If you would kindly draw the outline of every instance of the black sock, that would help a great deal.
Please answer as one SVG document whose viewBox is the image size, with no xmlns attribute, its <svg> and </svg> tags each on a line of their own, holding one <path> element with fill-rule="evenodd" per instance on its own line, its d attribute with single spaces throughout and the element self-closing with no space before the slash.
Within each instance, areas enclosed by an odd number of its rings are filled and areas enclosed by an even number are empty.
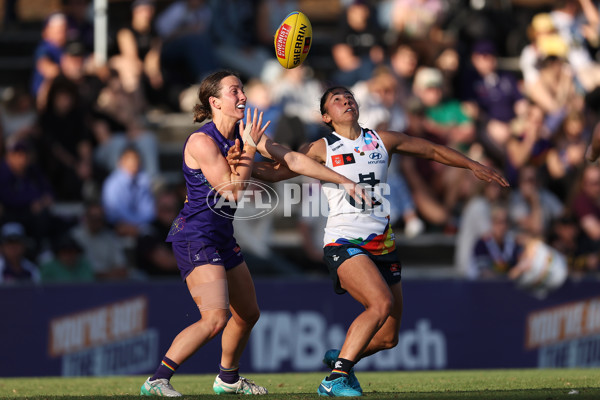
<svg viewBox="0 0 600 400">
<path fill-rule="evenodd" d="M 334 368 L 331 373 L 326 379 L 329 381 L 345 376 L 347 377 L 351 369 L 355 364 L 355 362 L 342 358 L 338 358 L 334 364 Z"/>
</svg>

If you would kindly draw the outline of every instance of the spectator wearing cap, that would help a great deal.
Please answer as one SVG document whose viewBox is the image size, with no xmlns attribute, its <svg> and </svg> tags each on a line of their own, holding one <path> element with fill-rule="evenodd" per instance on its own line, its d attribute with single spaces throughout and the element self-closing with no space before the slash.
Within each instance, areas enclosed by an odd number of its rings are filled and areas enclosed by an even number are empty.
<svg viewBox="0 0 600 400">
<path fill-rule="evenodd" d="M 422 67 L 417 70 L 413 85 L 413 92 L 425 107 L 425 113 L 426 117 L 425 121 L 427 131 L 437 137 L 437 141 L 463 152 L 466 152 L 475 139 L 475 131 L 473 121 L 465 112 L 461 104 L 458 100 L 453 98 L 445 99 L 442 89 L 443 81 L 443 76 L 438 68 Z"/>
<path fill-rule="evenodd" d="M 522 50 L 520 57 L 519 64 L 524 77 L 525 94 L 541 107 L 545 113 L 554 114 L 564 112 L 564 105 L 582 108 L 582 101 L 576 101 L 573 97 L 575 90 L 574 77 L 576 73 L 566 61 L 570 50 L 568 45 L 557 32 L 550 15 L 546 13 L 541 13 L 534 16 L 528 31 L 532 42 Z"/>
<path fill-rule="evenodd" d="M 37 96 L 40 90 L 47 90 L 48 82 L 58 75 L 60 71 L 60 61 L 67 38 L 67 20 L 65 15 L 61 13 L 54 13 L 46 19 L 42 33 L 42 40 L 37 47 L 34 54 L 34 71 L 32 79 L 31 90 L 33 95 Z"/>
<path fill-rule="evenodd" d="M 34 238 L 37 245 L 41 243 L 42 239 L 47 236 L 51 228 L 51 218 L 50 207 L 53 202 L 53 193 L 49 181 L 43 171 L 36 163 L 29 142 L 22 141 L 9 141 L 5 158 L 0 161 L 0 220 L 10 220 L 20 222 Z"/>
<path fill-rule="evenodd" d="M 479 136 L 483 145 L 487 149 L 489 154 L 494 156 L 495 160 L 500 161 L 504 158 L 504 147 L 510 135 L 510 121 L 516 116 L 515 109 L 523 97 L 518 87 L 516 77 L 510 73 L 498 70 L 497 53 L 495 44 L 488 40 L 480 40 L 473 46 L 471 54 L 471 62 L 477 74 L 466 82 L 465 97 L 474 107 L 476 117 L 483 128 Z"/>
<path fill-rule="evenodd" d="M 57 239 L 54 245 L 53 258 L 41 265 L 41 274 L 42 282 L 46 283 L 50 282 L 54 283 L 79 282 L 90 282 L 94 280 L 94 273 L 90 262 L 84 257 L 82 247 L 68 234 L 64 234 Z"/>
<path fill-rule="evenodd" d="M 576 76 L 578 81 L 586 92 L 591 91 L 600 84 L 600 65 L 592 58 L 588 45 L 596 49 L 599 43 L 600 17 L 597 4 L 591 0 L 564 0 L 555 3 L 549 14 L 558 34 L 568 46 L 568 52 L 566 57 Z"/>
<path fill-rule="evenodd" d="M 456 98 L 444 98 L 442 89 L 443 81 L 442 73 L 437 68 L 421 67 L 416 72 L 413 84 L 413 92 L 424 108 L 424 115 L 421 122 L 425 132 L 424 137 L 434 142 L 447 145 L 463 153 L 470 153 L 475 139 L 475 128 L 473 120 L 463 109 L 462 105 Z M 471 197 L 475 188 L 474 181 L 464 170 L 449 168 L 440 164 L 425 160 L 414 160 L 416 168 L 423 180 L 433 192 L 433 196 L 443 205 L 445 210 L 453 210 L 458 202 L 466 196 Z M 412 184 L 411 189 L 418 192 L 416 185 Z M 478 158 L 476 154 L 472 153 L 470 158 Z"/>
<path fill-rule="evenodd" d="M 0 285 L 29 282 L 37 283 L 40 282 L 40 274 L 36 265 L 25 257 L 27 236 L 26 238 L 25 230 L 21 224 L 15 222 L 11 222 L 3 225 L 0 231 Z"/>
</svg>

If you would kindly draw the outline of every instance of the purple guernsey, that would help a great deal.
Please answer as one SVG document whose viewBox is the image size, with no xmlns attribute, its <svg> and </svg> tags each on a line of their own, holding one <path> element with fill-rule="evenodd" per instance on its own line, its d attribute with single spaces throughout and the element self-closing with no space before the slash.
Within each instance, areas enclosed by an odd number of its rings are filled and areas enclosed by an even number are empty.
<svg viewBox="0 0 600 400">
<path fill-rule="evenodd" d="M 229 206 L 230 202 L 222 198 L 217 194 L 200 169 L 192 169 L 187 166 L 184 158 L 182 164 L 183 173 L 186 183 L 187 197 L 182 210 L 174 221 L 166 240 L 168 242 L 198 242 L 218 246 L 231 241 L 233 237 L 233 227 L 232 223 L 235 209 Z M 202 126 L 197 132 L 201 132 L 212 138 L 220 149 L 221 153 L 225 157 L 230 148 L 235 145 L 235 140 L 229 140 L 225 138 L 212 121 Z M 236 126 L 236 138 L 242 141 Z M 184 145 L 185 150 L 189 136 Z"/>
</svg>

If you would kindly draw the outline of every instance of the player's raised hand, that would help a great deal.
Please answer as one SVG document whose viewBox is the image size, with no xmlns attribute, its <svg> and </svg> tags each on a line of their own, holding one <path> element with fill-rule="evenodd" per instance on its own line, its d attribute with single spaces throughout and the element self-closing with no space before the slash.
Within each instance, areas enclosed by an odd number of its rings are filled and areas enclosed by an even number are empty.
<svg viewBox="0 0 600 400">
<path fill-rule="evenodd" d="M 241 151 L 240 140 L 236 138 L 235 145 L 229 148 L 226 159 L 230 167 L 231 171 L 234 175 L 240 175 L 237 171 L 237 165 L 239 164 L 241 156 Z"/>
<path fill-rule="evenodd" d="M 479 179 L 484 181 L 489 182 L 495 181 L 496 182 L 503 187 L 509 187 L 510 185 L 503 176 L 493 169 L 479 163 L 475 162 L 474 166 L 471 169 L 474 175 Z"/>
<path fill-rule="evenodd" d="M 250 108 L 247 109 L 246 124 L 242 119 L 239 124 L 240 130 L 240 134 L 245 145 L 256 147 L 265 131 L 270 124 L 272 122 L 267 120 L 266 125 L 262 126 L 263 120 L 263 112 L 258 113 L 258 109 L 255 108 L 252 117 L 252 112 Z"/>
</svg>

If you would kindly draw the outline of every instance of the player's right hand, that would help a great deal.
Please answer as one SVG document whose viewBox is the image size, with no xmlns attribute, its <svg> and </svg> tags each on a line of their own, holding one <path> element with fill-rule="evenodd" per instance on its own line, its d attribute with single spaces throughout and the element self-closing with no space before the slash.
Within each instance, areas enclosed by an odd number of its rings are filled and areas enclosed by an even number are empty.
<svg viewBox="0 0 600 400">
<path fill-rule="evenodd" d="M 262 136 L 269 125 L 270 125 L 271 121 L 267 121 L 265 125 L 261 127 L 263 120 L 263 112 L 258 113 L 258 109 L 255 108 L 254 111 L 253 116 L 250 108 L 247 109 L 246 124 L 242 119 L 239 124 L 240 130 L 240 134 L 245 145 L 256 147 L 260 141 Z"/>
</svg>

